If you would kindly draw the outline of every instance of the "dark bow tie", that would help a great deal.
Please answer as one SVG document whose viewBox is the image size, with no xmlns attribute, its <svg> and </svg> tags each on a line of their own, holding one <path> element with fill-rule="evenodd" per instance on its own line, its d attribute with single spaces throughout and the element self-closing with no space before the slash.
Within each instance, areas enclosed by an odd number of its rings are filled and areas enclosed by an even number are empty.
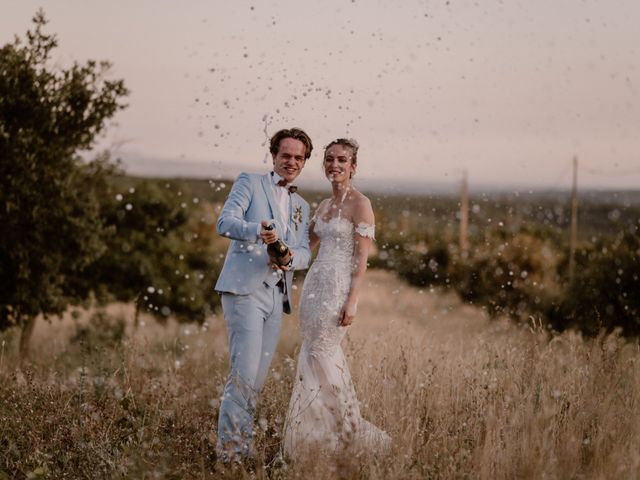
<svg viewBox="0 0 640 480">
<path fill-rule="evenodd" d="M 283 179 L 282 179 L 277 182 L 278 187 L 279 186 L 284 187 L 288 189 L 289 193 L 295 193 L 298 189 L 298 187 L 294 185 L 289 185 L 287 188 L 287 181 Z"/>
</svg>

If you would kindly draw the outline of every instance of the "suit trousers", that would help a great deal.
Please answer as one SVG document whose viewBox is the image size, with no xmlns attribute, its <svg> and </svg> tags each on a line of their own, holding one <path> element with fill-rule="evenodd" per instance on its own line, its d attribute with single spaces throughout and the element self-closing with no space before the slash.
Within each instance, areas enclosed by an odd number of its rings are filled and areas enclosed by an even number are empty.
<svg viewBox="0 0 640 480">
<path fill-rule="evenodd" d="M 230 454 L 249 455 L 253 433 L 254 415 L 257 398 L 264 384 L 279 338 L 283 309 L 283 294 L 282 283 L 272 287 L 263 282 L 257 290 L 247 295 L 237 295 L 229 293 L 222 293 L 221 301 L 228 334 L 231 368 L 225 387 L 218 418 L 217 450 L 221 453 Z"/>
</svg>

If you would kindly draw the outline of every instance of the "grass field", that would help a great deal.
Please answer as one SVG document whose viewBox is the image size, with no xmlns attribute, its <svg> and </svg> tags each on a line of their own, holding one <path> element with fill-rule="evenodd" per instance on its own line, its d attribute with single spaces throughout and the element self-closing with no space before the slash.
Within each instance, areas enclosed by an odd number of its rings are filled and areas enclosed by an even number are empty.
<svg viewBox="0 0 640 480">
<path fill-rule="evenodd" d="M 295 367 L 295 357 L 299 342 L 295 315 L 285 319 L 281 341 L 259 406 L 257 443 L 259 462 L 256 478 L 640 478 L 640 353 L 637 341 L 624 340 L 615 334 L 587 340 L 572 332 L 552 337 L 532 322 L 529 328 L 487 318 L 480 310 L 460 304 L 456 297 L 406 286 L 389 272 L 369 271 L 357 318 L 345 345 L 364 417 L 388 431 L 394 442 L 388 456 L 361 455 L 326 459 L 306 458 L 283 466 L 275 463 Z M 50 323 L 40 320 L 32 339 L 31 359 L 19 361 L 16 334 L 10 331 L 0 336 L 0 478 L 221 478 L 222 472 L 214 470 L 210 439 L 227 370 L 226 334 L 221 316 L 212 317 L 202 326 L 172 322 L 162 325 L 148 317 L 134 330 L 131 305 L 111 305 L 104 311 L 84 311 Z M 249 478 L 247 471 L 223 472 L 229 478 Z"/>
</svg>

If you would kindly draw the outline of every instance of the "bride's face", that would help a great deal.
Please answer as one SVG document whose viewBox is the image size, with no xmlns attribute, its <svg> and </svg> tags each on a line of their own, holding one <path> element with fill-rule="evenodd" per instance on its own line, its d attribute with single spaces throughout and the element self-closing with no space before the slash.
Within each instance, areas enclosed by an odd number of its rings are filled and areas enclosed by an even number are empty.
<svg viewBox="0 0 640 480">
<path fill-rule="evenodd" d="M 340 145 L 334 145 L 326 150 L 323 164 L 325 176 L 333 183 L 340 183 L 348 181 L 356 171 L 352 162 L 352 152 L 351 148 Z"/>
</svg>

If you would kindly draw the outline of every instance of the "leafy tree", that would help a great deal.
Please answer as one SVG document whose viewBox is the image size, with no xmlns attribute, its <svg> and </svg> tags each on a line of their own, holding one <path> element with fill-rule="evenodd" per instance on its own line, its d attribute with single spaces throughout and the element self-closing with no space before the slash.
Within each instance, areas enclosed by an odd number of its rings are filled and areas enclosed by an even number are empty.
<svg viewBox="0 0 640 480">
<path fill-rule="evenodd" d="M 110 118 L 124 106 L 120 101 L 127 91 L 122 80 L 109 81 L 105 77 L 110 64 L 90 61 L 83 65 L 75 64 L 66 69 L 50 66 L 51 55 L 57 44 L 56 37 L 42 31 L 47 23 L 43 11 L 38 11 L 33 19 L 34 29 L 27 32 L 25 40 L 18 38 L 0 48 L 0 329 L 16 324 L 22 326 L 21 350 L 25 350 L 36 315 L 61 314 L 68 304 L 82 300 L 89 288 L 74 280 L 80 272 L 103 252 L 104 246 L 101 238 L 104 228 L 99 215 L 99 204 L 94 191 L 90 188 L 104 173 L 103 165 L 83 163 L 77 152 L 90 149 Z"/>
</svg>

